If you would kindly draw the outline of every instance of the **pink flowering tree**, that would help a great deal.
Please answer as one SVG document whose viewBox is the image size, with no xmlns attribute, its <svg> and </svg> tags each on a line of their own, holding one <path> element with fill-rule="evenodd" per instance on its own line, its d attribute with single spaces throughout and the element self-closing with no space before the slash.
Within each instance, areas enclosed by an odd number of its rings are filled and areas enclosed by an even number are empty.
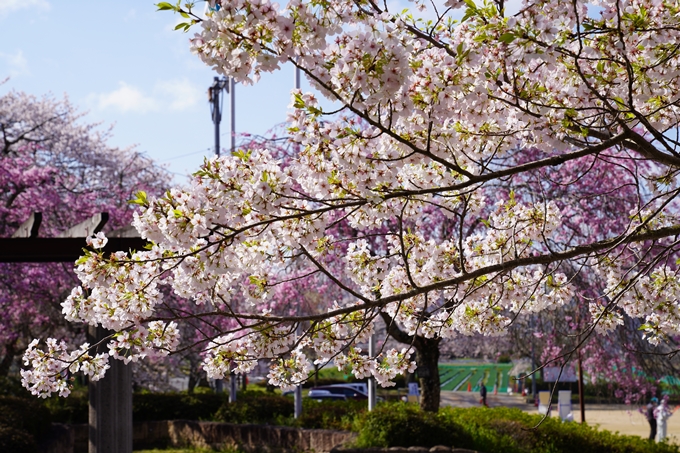
<svg viewBox="0 0 680 453">
<path fill-rule="evenodd" d="M 47 97 L 39 98 L 20 92 L 12 91 L 0 97 L 0 235 L 9 238 L 33 212 L 41 212 L 44 218 L 38 234 L 42 237 L 53 237 L 99 212 L 108 212 L 111 218 L 106 227 L 109 231 L 130 224 L 133 210 L 127 202 L 139 189 L 160 195 L 164 186 L 170 186 L 170 176 L 132 148 L 120 149 L 106 144 L 111 132 L 84 122 L 80 113 L 66 100 L 60 101 Z M 60 304 L 78 281 L 70 263 L 0 263 L 0 305 L 3 315 L 0 319 L 0 375 L 6 376 L 16 356 L 21 354 L 32 338 L 84 338 L 83 325 L 64 322 Z"/>
<path fill-rule="evenodd" d="M 611 331 L 629 319 L 635 319 L 649 344 L 661 346 L 678 333 L 680 316 L 677 304 L 680 282 L 675 257 L 680 229 L 676 197 L 680 156 L 677 138 L 680 49 L 670 44 L 680 39 L 676 6 L 662 2 L 600 0 L 595 11 L 585 1 L 527 0 L 518 14 L 507 16 L 502 2 L 447 1 L 438 6 L 418 2 L 419 13 L 403 12 L 373 1 L 310 2 L 299 0 L 284 3 L 242 1 L 212 2 L 216 10 L 201 18 L 187 7 L 161 3 L 158 8 L 178 11 L 190 18 L 184 28 L 197 30 L 191 48 L 206 64 L 241 83 L 254 83 L 262 72 L 276 72 L 285 61 L 296 65 L 322 94 L 342 106 L 340 115 L 328 116 L 312 93 L 293 92 L 289 129 L 300 151 L 287 165 L 265 147 L 244 150 L 207 162 L 194 176 L 190 185 L 154 199 L 140 194 L 134 224 L 152 248 L 129 255 L 88 252 L 75 269 L 81 283 L 62 304 L 67 320 L 99 325 L 119 332 L 109 346 L 111 357 L 172 353 L 179 341 L 177 323 L 214 316 L 234 320 L 233 326 L 200 345 L 205 351 L 204 369 L 213 377 L 249 370 L 262 357 L 273 359 L 269 382 L 286 387 L 304 381 L 309 373 L 308 349 L 322 362 L 331 360 L 360 377 L 373 376 L 381 385 L 390 385 L 395 374 L 414 369 L 413 348 L 384 348 L 372 357 L 357 345 L 365 343 L 379 319 L 387 317 L 403 332 L 436 342 L 462 335 L 504 335 L 521 316 L 568 307 L 579 290 L 575 276 L 601 278 L 597 297 L 585 300 L 591 317 L 583 332 Z M 605 211 L 576 220 L 570 206 L 586 207 L 594 200 L 587 191 L 574 190 L 563 204 L 541 185 L 542 170 L 549 169 L 558 183 L 569 185 L 569 165 L 586 164 L 580 177 L 597 184 L 601 162 L 629 169 L 632 194 L 628 212 Z M 65 389 L 60 368 L 83 369 L 96 378 L 104 373 L 110 354 L 93 355 L 86 345 L 76 349 L 52 342 L 45 348 L 34 342 L 25 354 L 24 384 L 38 395 Z M 270 300 L 278 285 L 319 274 L 332 283 L 339 295 L 326 310 L 304 315 L 271 308 Z M 197 311 L 169 316 L 157 315 L 163 285 L 193 301 Z M 450 218 L 452 234 L 441 234 L 428 223 L 433 208 Z M 616 228 L 597 228 L 597 215 L 611 217 Z"/>
<path fill-rule="evenodd" d="M 563 268 L 575 290 L 573 300 L 563 307 L 544 311 L 528 319 L 519 320 L 511 330 L 520 350 L 527 355 L 531 344 L 535 346 L 542 365 L 555 366 L 568 362 L 574 367 L 580 355 L 583 368 L 592 382 L 605 382 L 616 388 L 616 395 L 631 403 L 656 389 L 656 380 L 664 376 L 676 374 L 679 363 L 668 355 L 676 348 L 677 340 L 667 336 L 664 343 L 654 345 L 644 340 L 640 319 L 621 312 L 616 326 L 603 329 L 596 319 L 601 307 L 609 302 L 605 290 L 607 283 L 602 273 L 582 271 L 579 259 L 563 262 Z M 523 174 L 513 177 L 511 186 L 518 190 L 519 186 L 526 197 L 534 197 L 538 194 L 555 202 L 565 215 L 558 238 L 561 246 L 582 243 L 589 238 L 605 239 L 609 236 L 622 234 L 625 227 L 618 213 L 635 211 L 641 198 L 639 176 L 652 170 L 651 162 L 616 156 L 610 149 L 601 153 L 598 160 L 588 156 L 566 163 L 558 168 L 548 167 L 532 175 Z M 522 157 L 535 159 L 542 152 L 534 150 L 523 150 Z M 622 261 L 633 259 L 627 250 L 621 250 L 618 259 Z M 649 251 L 654 252 L 654 244 L 645 244 Z"/>
</svg>

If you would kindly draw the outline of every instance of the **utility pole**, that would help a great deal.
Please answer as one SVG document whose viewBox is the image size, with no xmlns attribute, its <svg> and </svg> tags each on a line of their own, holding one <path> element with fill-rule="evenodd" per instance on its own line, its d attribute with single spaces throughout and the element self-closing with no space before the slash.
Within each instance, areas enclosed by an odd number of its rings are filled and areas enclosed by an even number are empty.
<svg viewBox="0 0 680 453">
<path fill-rule="evenodd" d="M 215 155 L 219 157 L 221 153 L 220 150 L 220 125 L 222 117 L 222 103 L 223 99 L 221 95 L 223 90 L 226 90 L 229 94 L 230 88 L 229 83 L 231 80 L 231 90 L 233 94 L 233 79 L 230 80 L 226 78 L 214 77 L 213 85 L 208 90 L 208 96 L 210 104 L 212 121 L 213 121 L 214 125 Z M 233 114 L 234 110 L 233 101 L 232 104 L 231 112 L 232 116 L 232 127 L 233 129 L 234 121 Z M 234 146 L 232 140 L 232 151 Z"/>
</svg>

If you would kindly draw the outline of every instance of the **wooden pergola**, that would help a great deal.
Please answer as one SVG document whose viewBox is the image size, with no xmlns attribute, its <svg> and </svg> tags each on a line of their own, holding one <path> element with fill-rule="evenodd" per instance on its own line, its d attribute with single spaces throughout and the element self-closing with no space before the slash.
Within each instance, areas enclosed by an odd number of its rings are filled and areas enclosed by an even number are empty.
<svg viewBox="0 0 680 453">
<path fill-rule="evenodd" d="M 111 360 L 109 369 L 105 377 L 99 381 L 89 383 L 89 453 L 132 453 L 132 389 L 131 368 L 118 360 Z M 108 213 L 100 213 L 53 238 L 38 237 L 42 217 L 41 213 L 34 213 L 17 230 L 10 238 L 0 238 L 0 262 L 11 263 L 75 262 L 83 253 L 83 249 L 86 245 L 85 238 L 100 231 L 108 220 Z M 140 250 L 147 244 L 131 226 L 107 234 L 108 242 L 103 251 L 108 252 Z M 91 344 L 103 340 L 109 333 L 100 326 L 95 327 L 89 326 L 88 335 Z"/>
</svg>

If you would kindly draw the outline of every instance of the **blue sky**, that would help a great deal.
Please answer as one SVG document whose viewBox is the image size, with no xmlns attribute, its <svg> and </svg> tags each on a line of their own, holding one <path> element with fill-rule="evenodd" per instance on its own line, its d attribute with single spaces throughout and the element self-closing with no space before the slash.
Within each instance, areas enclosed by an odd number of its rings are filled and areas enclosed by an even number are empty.
<svg viewBox="0 0 680 453">
<path fill-rule="evenodd" d="M 198 169 L 205 155 L 213 155 L 214 132 L 206 92 L 216 75 L 189 51 L 188 39 L 193 32 L 186 34 L 172 30 L 180 18 L 169 12 L 157 12 L 152 0 L 87 1 L 77 0 L 0 0 L 0 81 L 9 76 L 9 81 L 0 86 L 0 95 L 14 89 L 39 96 L 50 93 L 57 99 L 67 95 L 72 103 L 87 114 L 85 121 L 115 124 L 112 144 L 121 147 L 136 144 L 139 150 L 168 166 L 176 175 L 176 182 L 185 182 L 184 176 Z M 265 75 L 256 86 L 237 86 L 236 95 L 237 101 L 236 130 L 262 134 L 278 123 L 285 121 L 290 89 L 293 84 L 293 68 L 285 68 L 276 74 Z M 222 123 L 222 146 L 228 146 L 229 116 L 225 112 Z M 223 107 L 228 111 L 228 100 Z"/>
</svg>

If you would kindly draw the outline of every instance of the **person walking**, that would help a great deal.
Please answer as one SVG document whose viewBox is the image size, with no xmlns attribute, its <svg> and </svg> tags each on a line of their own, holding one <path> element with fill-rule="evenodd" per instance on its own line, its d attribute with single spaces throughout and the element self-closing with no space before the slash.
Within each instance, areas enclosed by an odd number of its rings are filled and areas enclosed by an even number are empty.
<svg viewBox="0 0 680 453">
<path fill-rule="evenodd" d="M 646 412 L 646 417 L 650 425 L 650 432 L 649 439 L 654 441 L 657 434 L 657 421 L 655 411 L 656 407 L 658 404 L 658 400 L 655 396 L 649 401 L 651 402 L 647 405 Z"/>
<path fill-rule="evenodd" d="M 482 382 L 480 385 L 480 395 L 481 397 L 480 402 L 483 406 L 488 407 L 486 399 L 487 397 L 487 390 L 485 384 Z"/>
</svg>

